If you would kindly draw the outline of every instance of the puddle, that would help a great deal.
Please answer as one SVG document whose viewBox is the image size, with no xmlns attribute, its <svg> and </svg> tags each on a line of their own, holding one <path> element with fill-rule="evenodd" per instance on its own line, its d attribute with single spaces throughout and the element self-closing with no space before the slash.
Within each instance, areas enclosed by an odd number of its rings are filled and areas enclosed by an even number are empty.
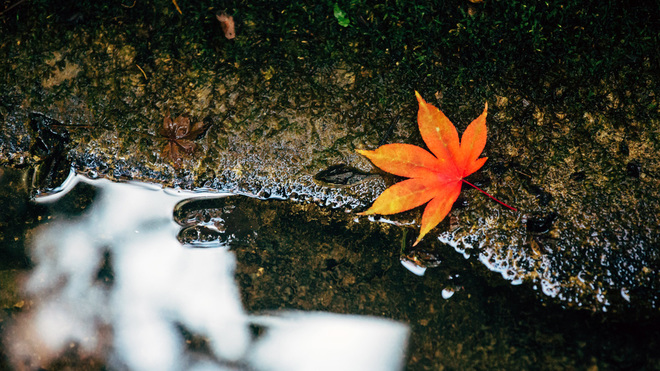
<svg viewBox="0 0 660 371">
<path fill-rule="evenodd" d="M 171 370 L 191 369 L 248 370 L 368 369 L 375 370 L 461 368 L 531 368 L 543 361 L 557 368 L 615 368 L 632 364 L 652 368 L 660 364 L 655 351 L 660 341 L 657 317 L 645 312 L 606 313 L 568 310 L 542 298 L 527 281 L 514 286 L 500 277 L 507 267 L 498 264 L 492 272 L 484 264 L 492 261 L 485 256 L 464 257 L 453 250 L 417 250 L 405 256 L 412 267 L 432 267 L 418 277 L 400 263 L 402 245 L 415 236 L 413 226 L 361 222 L 350 214 L 309 203 L 259 199 L 216 192 L 185 192 L 137 182 L 114 183 L 103 179 L 92 180 L 73 173 L 57 192 L 29 200 L 30 171 L 5 170 L 0 178 L 2 202 L 14 214 L 2 216 L 2 248 L 0 332 L 2 339 L 0 368 Z"/>
<path fill-rule="evenodd" d="M 313 369 L 338 370 L 400 370 L 404 360 L 408 331 L 407 325 L 384 318 L 305 311 L 275 311 L 249 314 L 243 307 L 239 286 L 235 281 L 236 255 L 227 248 L 227 240 L 210 240 L 200 248 L 195 244 L 181 244 L 177 239 L 182 229 L 173 216 L 188 203 L 208 203 L 212 205 L 232 198 L 231 194 L 182 192 L 142 183 L 115 183 L 102 179 L 92 180 L 72 173 L 58 192 L 37 198 L 37 203 L 56 206 L 78 191 L 74 201 L 83 205 L 78 215 L 58 215 L 33 231 L 28 252 L 33 268 L 23 273 L 20 281 L 25 304 L 3 328 L 4 346 L 11 368 L 72 368 L 148 370 L 306 370 Z M 213 223 L 220 225 L 222 221 L 216 218 Z"/>
</svg>

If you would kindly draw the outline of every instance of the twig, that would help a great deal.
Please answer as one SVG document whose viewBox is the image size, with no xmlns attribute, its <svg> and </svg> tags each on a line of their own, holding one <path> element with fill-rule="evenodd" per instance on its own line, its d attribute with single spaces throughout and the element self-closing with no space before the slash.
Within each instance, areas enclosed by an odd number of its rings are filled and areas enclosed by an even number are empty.
<svg viewBox="0 0 660 371">
<path fill-rule="evenodd" d="M 182 15 L 182 12 L 177 3 L 176 0 L 172 0 L 172 1 L 176 8 L 178 12 Z"/>
<path fill-rule="evenodd" d="M 523 172 L 518 170 L 514 170 L 515 172 L 519 172 L 518 173 L 528 177 L 528 178 L 532 178 L 532 176 L 527 174 Z"/>
<path fill-rule="evenodd" d="M 387 130 L 383 136 L 379 144 L 379 146 L 381 146 L 385 144 L 389 138 L 389 137 L 392 133 L 396 125 L 398 124 L 399 120 L 399 113 L 397 113 Z"/>
<path fill-rule="evenodd" d="M 137 64 L 136 65 L 137 67 L 142 73 L 145 78 L 145 80 L 148 80 L 147 76 L 144 70 Z"/>
<path fill-rule="evenodd" d="M 130 6 L 125 5 L 122 3 L 121 5 L 126 8 L 129 8 L 130 9 L 134 7 L 136 3 L 136 0 L 134 0 L 133 4 Z"/>
<path fill-rule="evenodd" d="M 25 1 L 27 0 L 20 0 L 18 1 L 6 9 L 4 11 L 0 12 L 0 16 L 4 15 L 6 13 L 15 7 L 19 5 Z"/>
</svg>

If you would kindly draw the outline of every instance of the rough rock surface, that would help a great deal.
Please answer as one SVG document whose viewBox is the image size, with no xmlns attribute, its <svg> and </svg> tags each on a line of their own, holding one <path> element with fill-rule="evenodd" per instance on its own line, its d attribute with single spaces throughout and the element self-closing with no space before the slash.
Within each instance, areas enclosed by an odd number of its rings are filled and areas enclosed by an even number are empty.
<svg viewBox="0 0 660 371">
<path fill-rule="evenodd" d="M 461 131 L 489 101 L 487 164 L 469 180 L 521 211 L 511 213 L 475 191 L 464 190 L 449 219 L 427 237 L 427 251 L 445 248 L 432 235 L 516 282 L 529 282 L 566 305 L 600 309 L 634 307 L 657 308 L 660 289 L 660 201 L 657 195 L 660 172 L 659 62 L 656 47 L 660 33 L 657 8 L 607 9 L 605 4 L 586 10 L 579 1 L 558 11 L 551 3 L 538 10 L 519 4 L 472 4 L 458 1 L 440 9 L 427 4 L 411 7 L 353 5 L 344 9 L 350 18 L 349 28 L 340 26 L 327 5 L 283 5 L 281 10 L 259 2 L 215 10 L 211 4 L 183 7 L 181 15 L 170 2 L 78 5 L 33 1 L 2 13 L 0 29 L 0 166 L 34 167 L 33 185 L 36 193 L 57 186 L 71 165 L 87 175 L 155 182 L 168 186 L 225 190 L 262 198 L 285 198 L 354 211 L 363 209 L 396 179 L 379 173 L 353 150 L 395 141 L 423 145 L 416 127 L 414 89 L 441 108 Z M 175 159 L 163 152 L 169 139 L 158 134 L 165 118 L 181 115 L 209 126 L 206 132 L 193 139 L 195 150 Z M 355 183 L 337 184 L 313 179 L 320 171 L 342 163 L 365 175 Z M 236 38 L 227 40 L 215 15 L 223 10 L 235 17 Z M 398 228 L 419 219 L 419 209 L 390 218 L 400 225 L 382 224 L 382 228 Z"/>
</svg>

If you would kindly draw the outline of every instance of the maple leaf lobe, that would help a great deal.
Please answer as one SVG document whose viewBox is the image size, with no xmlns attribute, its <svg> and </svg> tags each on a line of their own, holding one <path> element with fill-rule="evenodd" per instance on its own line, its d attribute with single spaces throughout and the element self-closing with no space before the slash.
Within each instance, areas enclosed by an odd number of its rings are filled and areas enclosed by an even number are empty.
<svg viewBox="0 0 660 371">
<path fill-rule="evenodd" d="M 419 103 L 418 120 L 420 134 L 431 153 L 415 145 L 397 143 L 384 145 L 372 151 L 364 150 L 356 151 L 371 160 L 374 165 L 387 172 L 400 176 L 410 178 L 395 184 L 384 191 L 362 215 L 379 214 L 387 215 L 402 212 L 428 203 L 422 216 L 420 233 L 414 245 L 420 242 L 423 237 L 446 217 L 460 194 L 463 178 L 473 173 L 483 166 L 487 158 L 478 158 L 485 148 L 487 133 L 486 123 L 487 103 L 482 114 L 467 127 L 460 140 L 456 128 L 446 116 L 439 109 L 425 101 L 418 92 L 414 92 Z"/>
</svg>

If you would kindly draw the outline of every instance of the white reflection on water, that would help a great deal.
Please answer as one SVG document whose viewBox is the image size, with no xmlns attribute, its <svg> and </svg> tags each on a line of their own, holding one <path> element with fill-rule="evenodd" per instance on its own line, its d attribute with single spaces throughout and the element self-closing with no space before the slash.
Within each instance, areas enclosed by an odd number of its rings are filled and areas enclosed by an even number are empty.
<svg viewBox="0 0 660 371">
<path fill-rule="evenodd" d="M 80 357 L 90 357 L 106 361 L 111 369 L 147 370 L 183 370 L 188 369 L 221 370 L 395 370 L 402 368 L 408 332 L 407 326 L 388 320 L 357 316 L 298 312 L 256 316 L 247 315 L 242 307 L 238 288 L 234 280 L 235 256 L 225 248 L 190 249 L 182 246 L 175 237 L 180 227 L 172 219 L 173 207 L 182 199 L 194 197 L 223 197 L 229 195 L 184 193 L 136 183 L 113 183 L 106 180 L 91 180 L 72 174 L 64 193 L 81 181 L 99 188 L 100 194 L 85 215 L 74 220 L 53 222 L 36 233 L 30 254 L 36 266 L 25 283 L 25 292 L 36 302 L 31 310 L 25 312 L 5 335 L 5 345 L 15 366 L 44 367 L 75 345 Z M 208 355 L 188 349 L 180 328 L 209 340 Z M 109 286 L 97 278 L 105 260 L 110 260 L 114 278 Z M 249 325 L 263 326 L 265 335 L 253 339 Z M 41 198 L 39 202 L 52 202 L 62 195 Z"/>
</svg>

